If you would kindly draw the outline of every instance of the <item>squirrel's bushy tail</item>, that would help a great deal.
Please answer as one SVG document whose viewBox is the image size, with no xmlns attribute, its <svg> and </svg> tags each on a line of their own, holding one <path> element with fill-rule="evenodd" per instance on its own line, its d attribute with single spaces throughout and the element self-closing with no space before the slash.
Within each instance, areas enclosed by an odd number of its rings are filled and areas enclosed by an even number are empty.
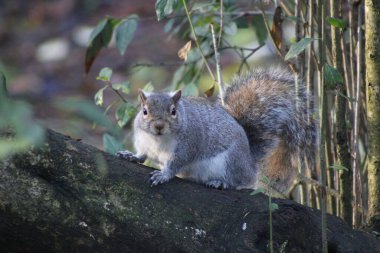
<svg viewBox="0 0 380 253">
<path fill-rule="evenodd" d="M 292 185 L 297 174 L 297 169 L 298 165 L 305 166 L 305 160 L 309 165 L 314 166 L 314 157 L 316 138 L 316 123 L 312 116 L 312 109 L 308 107 L 308 102 L 311 98 L 306 93 L 305 88 L 301 81 L 297 88 L 294 76 L 284 68 L 271 68 L 267 69 L 256 69 L 244 75 L 236 76 L 231 84 L 226 90 L 224 99 L 226 108 L 235 119 L 242 125 L 246 132 L 250 143 L 251 152 L 256 162 L 261 164 L 260 175 L 256 175 L 259 181 L 263 174 L 277 182 L 275 186 L 277 190 L 283 193 L 287 192 Z"/>
</svg>

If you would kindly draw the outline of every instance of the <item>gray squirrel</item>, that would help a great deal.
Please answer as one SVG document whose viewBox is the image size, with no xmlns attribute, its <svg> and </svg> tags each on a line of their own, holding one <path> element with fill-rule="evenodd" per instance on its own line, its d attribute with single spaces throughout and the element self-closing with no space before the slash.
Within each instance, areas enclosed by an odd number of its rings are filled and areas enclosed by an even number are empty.
<svg viewBox="0 0 380 253">
<path fill-rule="evenodd" d="M 303 86 L 296 90 L 293 76 L 286 69 L 279 68 L 257 69 L 244 75 L 236 76 L 225 92 L 223 107 L 220 101 L 212 102 L 200 97 L 181 97 L 181 90 L 170 93 L 147 93 L 140 90 L 141 108 L 134 121 L 134 143 L 137 153 L 135 154 L 129 151 L 119 151 L 117 155 L 133 162 L 143 163 L 147 158 L 157 164 L 161 169 L 153 172 L 150 179 L 153 186 L 166 182 L 177 175 L 211 187 L 237 189 L 262 187 L 261 179 L 264 175 L 271 179 L 272 185 L 278 192 L 285 193 L 291 187 L 297 174 L 298 164 L 304 165 L 304 160 L 313 165 L 316 134 L 316 124 L 309 114 L 307 108 L 308 97 Z"/>
</svg>

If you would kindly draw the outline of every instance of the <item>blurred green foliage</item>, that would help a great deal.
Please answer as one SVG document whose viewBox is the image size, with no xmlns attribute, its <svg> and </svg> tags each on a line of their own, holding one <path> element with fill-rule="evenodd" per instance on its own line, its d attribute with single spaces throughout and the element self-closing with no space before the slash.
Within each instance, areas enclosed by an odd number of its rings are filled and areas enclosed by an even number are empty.
<svg viewBox="0 0 380 253">
<path fill-rule="evenodd" d="M 157 0 L 155 6 L 157 20 L 166 22 L 164 31 L 169 37 L 176 36 L 184 39 L 184 41 L 193 40 L 199 41 L 199 47 L 194 47 L 189 50 L 183 63 L 173 74 L 172 80 L 167 89 L 171 90 L 182 89 L 185 96 L 199 96 L 200 82 L 205 65 L 202 55 L 211 63 L 215 65 L 214 53 L 210 28 L 210 24 L 213 24 L 218 40 L 218 48 L 230 49 L 243 61 L 247 61 L 245 50 L 252 51 L 256 49 L 242 49 L 235 45 L 231 45 L 227 38 L 234 38 L 240 29 L 248 27 L 254 31 L 260 44 L 264 43 L 267 37 L 267 33 L 261 14 L 255 14 L 253 19 L 247 19 L 241 15 L 223 15 L 223 22 L 221 22 L 220 9 L 220 1 L 205 2 L 170 0 Z M 108 17 L 101 20 L 92 32 L 86 54 L 86 72 L 90 69 L 99 51 L 108 46 L 111 38 L 115 34 L 117 48 L 122 56 L 133 38 L 138 25 L 139 19 L 138 15 L 133 14 L 123 19 Z M 125 99 L 124 95 L 129 95 L 131 91 L 131 84 L 134 80 L 129 80 L 119 83 L 112 83 L 112 69 L 105 67 L 100 72 L 97 79 L 103 82 L 103 86 L 99 88 L 94 97 L 95 104 L 103 109 L 106 115 L 114 108 L 117 127 L 121 128 L 125 127 L 137 112 L 137 105 Z M 108 133 L 103 136 L 104 149 L 111 153 L 115 151 L 115 147 L 122 148 L 122 143 L 118 137 Z M 223 1 L 223 13 L 230 13 L 237 9 L 236 1 Z M 106 90 L 112 90 L 115 94 L 115 100 L 105 105 L 103 96 Z M 153 85 L 147 80 L 144 90 L 153 91 Z M 191 14 L 190 23 L 185 14 L 185 3 Z M 214 80 L 209 80 L 207 89 L 214 86 Z"/>
<path fill-rule="evenodd" d="M 238 4 L 235 0 L 225 1 L 208 1 L 204 2 L 176 0 L 156 0 L 155 8 L 157 20 L 166 22 L 163 29 L 169 38 L 176 36 L 182 38 L 184 42 L 191 41 L 199 42 L 189 50 L 185 50 L 184 62 L 174 71 L 171 84 L 166 88 L 170 90 L 182 89 L 185 96 L 200 96 L 200 80 L 207 81 L 208 87 L 202 86 L 202 90 L 209 90 L 208 95 L 214 91 L 215 80 L 211 77 L 207 80 L 202 74 L 205 68 L 204 57 L 211 65 L 216 66 L 210 24 L 214 26 L 219 51 L 229 50 L 240 59 L 239 73 L 245 67 L 249 70 L 248 58 L 267 41 L 268 33 L 263 16 L 260 11 L 250 13 L 248 19 L 244 12 L 239 11 Z M 100 21 L 91 34 L 86 56 L 86 71 L 88 71 L 100 50 L 108 46 L 113 35 L 116 39 L 116 46 L 122 56 L 133 38 L 138 26 L 139 18 L 135 13 L 123 19 L 111 17 L 107 17 Z M 96 106 L 103 107 L 105 114 L 109 112 L 111 108 L 115 107 L 115 118 L 119 129 L 125 127 L 137 112 L 137 106 L 123 97 L 130 94 L 132 80 L 126 80 L 120 83 L 112 83 L 112 70 L 106 67 L 101 70 L 97 78 L 105 84 L 96 93 L 94 98 Z M 285 57 L 285 61 L 295 58 L 307 49 L 315 39 L 311 38 L 302 38 L 299 42 L 294 41 Z M 249 48 L 239 45 L 236 40 L 238 32 L 244 29 L 248 30 L 259 44 L 258 48 Z M 104 149 L 110 152 L 114 152 L 116 147 L 122 147 L 122 143 L 117 136 L 112 136 L 107 133 L 103 138 Z M 336 69 L 327 64 L 325 73 L 328 84 L 332 87 L 343 78 Z M 111 90 L 115 92 L 116 96 L 115 100 L 105 106 L 103 97 L 106 90 Z M 328 22 L 332 25 L 343 29 L 345 25 L 343 20 L 328 17 Z M 153 87 L 149 79 L 143 90 L 152 91 Z M 291 22 L 297 22 L 297 17 L 288 16 L 284 18 Z M 221 3 L 223 10 L 223 15 L 221 15 Z M 271 19 L 265 22 L 271 23 Z M 144 76 L 150 73 L 144 72 Z M 190 13 L 189 18 L 186 16 Z"/>
<path fill-rule="evenodd" d="M 45 131 L 33 118 L 31 106 L 25 102 L 13 100 L 7 96 L 6 79 L 4 75 L 0 71 L 0 160 L 10 155 L 20 152 L 25 152 L 32 146 L 39 145 L 43 143 L 45 135 Z"/>
</svg>

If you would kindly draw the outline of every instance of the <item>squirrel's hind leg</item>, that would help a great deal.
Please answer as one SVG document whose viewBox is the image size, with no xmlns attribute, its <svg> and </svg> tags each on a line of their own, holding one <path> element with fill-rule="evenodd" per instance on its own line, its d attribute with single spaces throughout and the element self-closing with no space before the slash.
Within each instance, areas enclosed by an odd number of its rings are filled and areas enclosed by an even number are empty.
<svg viewBox="0 0 380 253">
<path fill-rule="evenodd" d="M 127 150 L 123 150 L 125 151 L 118 151 L 116 154 L 116 156 L 120 157 L 127 160 L 131 162 L 144 163 L 147 157 L 146 155 L 138 155 L 131 152 Z"/>
</svg>

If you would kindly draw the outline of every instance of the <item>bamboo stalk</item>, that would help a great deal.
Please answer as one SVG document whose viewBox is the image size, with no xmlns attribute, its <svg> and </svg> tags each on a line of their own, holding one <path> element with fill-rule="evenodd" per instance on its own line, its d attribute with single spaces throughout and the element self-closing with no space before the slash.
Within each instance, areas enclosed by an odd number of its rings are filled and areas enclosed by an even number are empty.
<svg viewBox="0 0 380 253">
<path fill-rule="evenodd" d="M 312 41 L 308 49 L 307 54 L 306 60 L 307 59 L 306 85 L 307 103 L 307 116 L 308 124 L 312 123 L 311 122 L 311 118 L 313 115 L 312 103 L 311 99 L 313 92 L 312 92 L 314 85 L 314 71 L 312 59 L 312 53 L 314 46 L 314 42 Z M 314 5 L 312 0 L 308 1 L 308 21 L 309 25 L 308 32 L 310 38 L 314 38 L 314 25 L 313 21 L 314 9 Z M 305 203 L 307 206 L 311 206 L 311 192 L 312 188 L 308 185 L 306 185 L 306 201 Z M 310 166 L 307 166 L 306 171 L 306 176 L 311 177 L 312 174 Z"/>
<path fill-rule="evenodd" d="M 360 11 L 361 19 L 360 26 L 357 27 L 358 35 L 360 35 L 360 43 L 358 46 L 358 55 L 361 57 L 358 57 L 357 75 L 357 79 L 362 84 L 359 90 L 360 99 L 359 103 L 358 120 L 358 138 L 362 140 L 364 144 L 364 151 L 363 158 L 359 157 L 358 161 L 359 185 L 360 185 L 359 190 L 360 199 L 358 203 L 360 206 L 361 218 L 359 226 L 364 225 L 366 220 L 366 209 L 367 199 L 365 199 L 368 195 L 368 191 L 366 189 L 367 184 L 365 180 L 367 179 L 364 175 L 364 171 L 369 171 L 366 170 L 367 160 L 367 155 L 368 153 L 366 149 L 368 147 L 367 143 L 368 139 L 365 119 L 366 111 L 365 96 L 365 90 L 364 79 L 363 75 L 365 72 L 365 66 L 364 61 L 365 57 L 363 57 L 364 49 L 364 32 L 362 28 L 364 24 L 364 5 L 361 1 L 358 7 L 358 11 Z M 359 147 L 358 149 L 359 154 L 360 156 Z M 360 161 L 363 160 L 363 162 Z"/>
<path fill-rule="evenodd" d="M 319 68 L 320 98 L 321 111 L 320 130 L 321 128 L 320 139 L 321 145 L 319 149 L 319 154 L 320 156 L 319 163 L 321 178 L 321 183 L 322 187 L 319 188 L 321 197 L 321 221 L 322 253 L 328 253 L 327 236 L 327 231 L 326 202 L 326 190 L 324 186 L 326 186 L 326 178 L 327 176 L 325 164 L 324 150 L 325 140 L 325 122 L 326 118 L 324 117 L 326 108 L 325 109 L 326 103 L 324 102 L 325 96 L 324 86 L 325 84 L 324 72 L 325 54 L 325 44 L 326 40 L 325 25 L 325 15 L 327 11 L 326 4 L 323 0 L 318 0 L 318 14 L 319 19 L 318 34 L 321 39 L 318 44 L 319 46 Z"/>
<path fill-rule="evenodd" d="M 353 186 L 353 226 L 357 228 L 361 223 L 358 209 L 364 205 L 360 203 L 362 199 L 360 190 L 362 183 L 362 179 L 360 171 L 360 157 L 358 143 L 358 137 L 359 120 L 359 114 L 361 99 L 360 97 L 361 85 L 360 75 L 361 71 L 361 64 L 360 64 L 362 56 L 361 54 L 362 42 L 362 34 L 361 30 L 362 18 L 362 13 L 359 8 L 358 13 L 357 41 L 357 46 L 356 57 L 357 55 L 356 82 L 354 116 L 353 151 Z"/>
<path fill-rule="evenodd" d="M 355 64 L 354 60 L 355 60 L 354 54 L 355 56 L 354 47 L 354 29 L 353 18 L 354 4 L 352 3 L 350 3 L 349 14 L 348 12 L 349 18 L 349 23 L 348 21 L 349 28 L 348 30 L 350 43 L 349 44 L 349 53 L 350 65 L 349 72 L 351 76 L 352 84 L 349 90 L 350 90 L 348 94 L 350 94 L 352 97 L 352 93 L 354 82 L 353 82 L 355 75 L 354 68 Z M 351 2 L 353 1 L 348 1 Z"/>
<path fill-rule="evenodd" d="M 299 1 L 300 0 L 295 0 L 295 4 L 294 13 L 295 17 L 297 17 L 295 27 L 295 41 L 297 42 L 299 41 L 301 37 L 300 24 L 300 13 L 301 5 Z M 303 182 L 299 188 L 299 200 L 301 204 L 305 204 L 306 200 L 305 198 L 306 194 L 305 195 L 306 190 L 306 186 Z M 300 73 L 298 72 L 294 74 L 295 87 L 296 97 L 299 98 L 299 77 Z M 301 63 L 305 57 L 297 56 L 295 60 L 295 63 L 296 69 L 300 70 Z M 303 165 L 302 167 L 300 162 L 298 165 L 298 172 L 304 175 L 305 175 L 305 169 Z M 298 98 L 296 101 L 296 110 L 298 111 L 299 106 L 298 102 Z M 299 159 L 303 159 L 301 156 Z"/>
</svg>

